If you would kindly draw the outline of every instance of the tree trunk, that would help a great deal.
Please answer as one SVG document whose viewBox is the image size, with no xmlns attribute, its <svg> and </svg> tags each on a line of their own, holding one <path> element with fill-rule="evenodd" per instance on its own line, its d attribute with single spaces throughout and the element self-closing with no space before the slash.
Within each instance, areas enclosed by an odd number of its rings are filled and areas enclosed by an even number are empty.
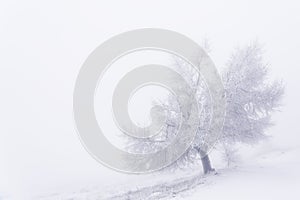
<svg viewBox="0 0 300 200">
<path fill-rule="evenodd" d="M 207 174 L 211 172 L 215 172 L 215 169 L 213 168 L 212 167 L 209 157 L 207 153 L 200 150 L 199 152 L 201 157 L 202 166 L 203 168 L 204 174 Z"/>
</svg>

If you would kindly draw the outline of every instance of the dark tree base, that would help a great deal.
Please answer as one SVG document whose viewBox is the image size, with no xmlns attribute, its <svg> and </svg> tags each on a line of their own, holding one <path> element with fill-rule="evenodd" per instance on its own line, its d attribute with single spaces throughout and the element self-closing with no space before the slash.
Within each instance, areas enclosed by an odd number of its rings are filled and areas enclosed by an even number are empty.
<svg viewBox="0 0 300 200">
<path fill-rule="evenodd" d="M 216 169 L 212 168 L 210 160 L 208 156 L 209 155 L 205 155 L 205 156 L 201 158 L 203 168 L 204 174 L 208 174 L 214 172 L 215 174 L 215 170 Z"/>
</svg>

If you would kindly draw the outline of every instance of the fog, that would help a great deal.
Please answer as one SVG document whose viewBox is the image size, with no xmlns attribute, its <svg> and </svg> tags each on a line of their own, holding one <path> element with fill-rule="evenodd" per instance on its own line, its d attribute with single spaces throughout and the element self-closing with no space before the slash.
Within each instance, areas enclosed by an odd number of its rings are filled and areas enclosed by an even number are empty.
<svg viewBox="0 0 300 200">
<path fill-rule="evenodd" d="M 300 34 L 300 2 L 295 0 L 279 1 L 266 0 L 230 1 L 176 1 L 172 0 L 158 1 L 64 1 L 12 1 L 0 1 L 0 121 L 0 194 L 15 195 L 22 199 L 27 199 L 31 194 L 53 191 L 63 191 L 80 189 L 83 185 L 109 183 L 111 178 L 126 178 L 125 174 L 113 171 L 99 164 L 85 151 L 77 135 L 73 119 L 72 98 L 75 80 L 82 64 L 89 54 L 101 43 L 114 35 L 134 29 L 149 27 L 169 29 L 184 34 L 200 44 L 206 37 L 210 42 L 212 50 L 210 56 L 218 68 L 224 67 L 232 51 L 236 48 L 257 40 L 264 46 L 266 62 L 270 65 L 271 78 L 281 78 L 287 87 L 281 112 L 276 114 L 273 119 L 275 124 L 268 132 L 272 137 L 272 144 L 290 148 L 300 146 L 298 121 L 300 96 L 299 92 Z"/>
</svg>

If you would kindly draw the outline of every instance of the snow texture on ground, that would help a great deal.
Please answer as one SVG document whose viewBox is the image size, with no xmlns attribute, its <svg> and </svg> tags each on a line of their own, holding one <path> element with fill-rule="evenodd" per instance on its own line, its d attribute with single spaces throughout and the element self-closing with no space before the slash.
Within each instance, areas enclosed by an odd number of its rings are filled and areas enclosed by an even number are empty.
<svg viewBox="0 0 300 200">
<path fill-rule="evenodd" d="M 206 199 L 215 199 L 246 200 L 261 199 L 266 200 L 287 199 L 291 200 L 300 196 L 300 171 L 299 173 L 300 160 L 299 156 L 300 148 L 273 148 L 268 147 L 258 149 L 257 152 L 247 156 L 244 155 L 244 159 L 236 166 L 223 169 L 219 169 L 217 174 L 211 174 L 204 177 L 199 169 L 192 172 L 179 172 L 175 173 L 151 174 L 143 176 L 143 181 L 137 177 L 129 179 L 125 182 L 116 180 L 115 184 L 105 188 L 101 187 L 88 188 L 72 193 L 65 193 L 40 196 L 36 199 L 45 200 L 63 200 L 67 199 L 80 200 L 96 200 L 105 199 L 109 200 L 144 199 L 169 199 L 180 200 L 187 199 L 191 200 Z"/>
</svg>

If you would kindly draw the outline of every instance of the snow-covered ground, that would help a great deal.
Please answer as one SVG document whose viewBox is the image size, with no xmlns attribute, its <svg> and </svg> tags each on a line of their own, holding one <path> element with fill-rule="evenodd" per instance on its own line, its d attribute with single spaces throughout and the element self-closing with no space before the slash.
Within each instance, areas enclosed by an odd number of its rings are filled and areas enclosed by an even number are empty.
<svg viewBox="0 0 300 200">
<path fill-rule="evenodd" d="M 269 200 L 290 199 L 288 200 L 299 199 L 300 195 L 300 173 L 299 169 L 300 165 L 300 147 L 293 149 L 273 149 L 258 155 L 255 157 L 249 157 L 244 163 L 233 169 L 221 171 L 219 175 L 214 177 L 210 177 L 210 184 L 201 185 L 193 190 L 183 194 L 179 194 L 175 199 L 184 199 L 197 200 L 201 198 L 206 199 L 210 199 L 241 200 L 239 199 L 248 200 L 258 199 Z"/>
<path fill-rule="evenodd" d="M 258 199 L 271 200 L 280 199 L 297 199 L 300 195 L 300 169 L 300 146 L 285 148 L 271 145 L 270 143 L 264 143 L 255 148 L 242 149 L 243 157 L 237 163 L 230 167 L 221 169 L 224 164 L 221 160 L 214 159 L 216 165 L 219 173 L 203 176 L 201 169 L 196 169 L 191 171 L 167 172 L 136 176 L 137 175 L 127 175 L 125 179 L 116 179 L 100 186 L 86 187 L 74 192 L 55 194 L 46 194 L 37 198 L 41 200 L 57 200 L 72 199 L 77 200 L 92 199 L 113 199 L 117 200 L 126 199 L 172 199 L 177 200 L 190 199 L 188 200 L 209 199 L 248 200 Z"/>
</svg>

